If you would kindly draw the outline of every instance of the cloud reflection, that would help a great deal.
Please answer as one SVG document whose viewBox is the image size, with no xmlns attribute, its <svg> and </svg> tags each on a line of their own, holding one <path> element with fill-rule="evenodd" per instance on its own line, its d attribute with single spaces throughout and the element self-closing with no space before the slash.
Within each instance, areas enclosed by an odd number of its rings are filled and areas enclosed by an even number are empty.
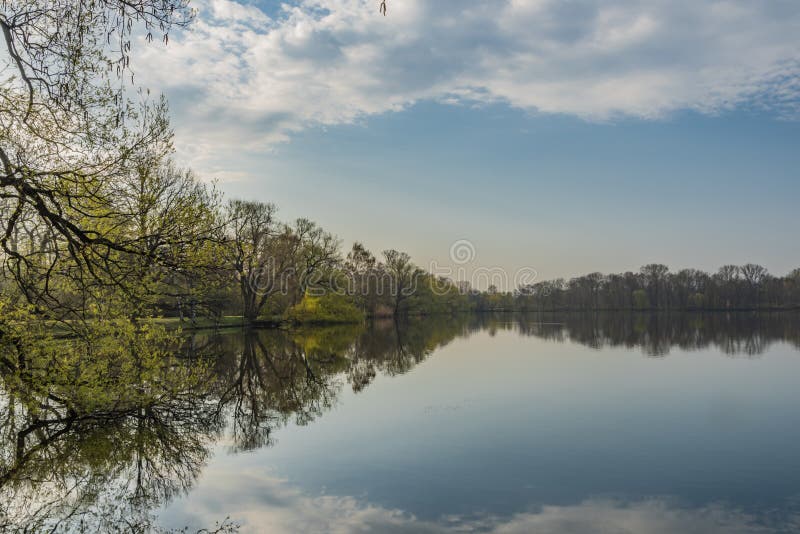
<svg viewBox="0 0 800 534">
<path fill-rule="evenodd" d="M 422 519 L 402 510 L 383 507 L 352 496 L 308 495 L 284 479 L 267 475 L 234 476 L 214 473 L 212 482 L 197 490 L 190 507 L 183 501 L 176 503 L 161 517 L 164 521 L 182 523 L 207 523 L 218 516 L 222 508 L 240 525 L 242 533 L 268 532 L 272 533 L 321 532 L 344 534 L 368 532 L 395 533 L 432 533 L 483 532 L 495 534 L 552 533 L 566 534 L 595 533 L 603 534 L 630 533 L 661 534 L 680 532 L 688 534 L 793 532 L 800 528 L 800 516 L 791 514 L 779 524 L 767 522 L 756 516 L 722 504 L 711 504 L 697 508 L 683 507 L 666 498 L 652 498 L 636 501 L 608 499 L 589 499 L 573 505 L 546 505 L 507 517 L 493 516 L 470 518 L 450 515 L 434 520 Z M 219 502 L 218 495 L 227 495 L 226 503 Z"/>
</svg>

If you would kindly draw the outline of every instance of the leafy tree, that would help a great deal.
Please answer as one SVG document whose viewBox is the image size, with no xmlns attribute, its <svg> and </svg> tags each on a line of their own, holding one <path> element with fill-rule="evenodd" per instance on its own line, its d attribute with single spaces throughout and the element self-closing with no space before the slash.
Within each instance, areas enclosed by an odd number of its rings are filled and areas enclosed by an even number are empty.
<svg viewBox="0 0 800 534">
<path fill-rule="evenodd" d="M 124 278 L 106 273 L 113 271 L 120 254 L 137 254 L 135 242 L 118 232 L 119 215 L 110 208 L 117 179 L 129 172 L 133 163 L 131 156 L 149 147 L 169 147 L 171 137 L 164 100 L 149 101 L 145 91 L 139 91 L 139 103 L 126 96 L 137 93 L 124 85 L 131 73 L 129 69 L 133 38 L 137 32 L 158 33 L 166 42 L 170 29 L 187 25 L 193 17 L 186 0 L 31 0 L 23 2 L 5 1 L 0 4 L 0 28 L 13 76 L 4 78 L 0 85 L 0 194 L 6 213 L 0 233 L 0 243 L 18 283 L 34 282 L 35 287 L 25 287 L 24 294 L 33 299 L 53 297 L 46 279 L 62 271 L 63 257 L 68 255 L 74 264 L 68 271 L 74 285 L 96 281 L 102 284 L 126 282 Z M 42 244 L 26 251 L 12 244 L 11 237 L 25 220 L 35 227 Z"/>
<path fill-rule="evenodd" d="M 657 308 L 665 304 L 665 297 L 667 277 L 669 270 L 667 266 L 662 264 L 648 264 L 640 268 L 641 275 L 643 276 L 645 285 L 651 305 Z"/>
<path fill-rule="evenodd" d="M 310 289 L 315 292 L 323 292 L 333 286 L 335 281 L 334 268 L 338 267 L 340 262 L 340 256 L 339 252 L 340 242 L 333 234 L 327 232 L 315 223 L 305 218 L 297 219 L 291 230 L 296 246 L 292 252 L 293 256 L 290 260 L 292 264 L 291 272 L 294 276 L 294 302 L 298 302 Z"/>
<path fill-rule="evenodd" d="M 230 245 L 228 249 L 233 272 L 237 278 L 243 304 L 243 316 L 251 322 L 256 320 L 270 296 L 285 288 L 287 269 L 292 266 L 292 262 L 297 245 L 297 239 L 275 216 L 275 205 L 249 201 L 233 200 L 228 203 L 227 214 L 230 230 Z"/>
<path fill-rule="evenodd" d="M 410 256 L 406 253 L 391 249 L 383 252 L 385 268 L 388 276 L 388 287 L 381 288 L 388 292 L 391 299 L 391 304 L 394 316 L 399 317 L 401 310 L 401 306 L 413 293 L 416 288 L 417 279 L 421 272 L 411 261 Z"/>
<path fill-rule="evenodd" d="M 347 290 L 364 314 L 373 314 L 377 308 L 378 300 L 377 290 L 379 277 L 376 257 L 360 243 L 356 241 L 348 253 L 343 266 L 347 281 Z"/>
</svg>

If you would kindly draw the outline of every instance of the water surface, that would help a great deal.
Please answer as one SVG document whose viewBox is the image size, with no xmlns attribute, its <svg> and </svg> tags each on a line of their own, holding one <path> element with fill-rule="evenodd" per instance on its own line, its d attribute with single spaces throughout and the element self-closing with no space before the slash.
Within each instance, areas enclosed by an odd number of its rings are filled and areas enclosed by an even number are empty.
<svg viewBox="0 0 800 534">
<path fill-rule="evenodd" d="M 75 506 L 126 505 L 130 514 L 155 518 L 149 527 L 201 529 L 229 517 L 244 532 L 788 532 L 800 530 L 800 322 L 796 315 L 715 314 L 695 315 L 575 314 L 437 317 L 402 324 L 380 323 L 366 327 L 323 328 L 289 332 L 271 330 L 197 335 L 187 342 L 187 358 L 203 353 L 213 361 L 213 379 L 194 412 L 171 408 L 155 433 L 172 432 L 170 440 L 153 440 L 134 455 L 114 455 L 107 451 L 117 443 L 132 446 L 112 432 L 85 433 L 76 439 L 91 444 L 96 457 L 79 471 L 89 478 L 107 469 L 94 491 L 102 497 Z"/>
</svg>

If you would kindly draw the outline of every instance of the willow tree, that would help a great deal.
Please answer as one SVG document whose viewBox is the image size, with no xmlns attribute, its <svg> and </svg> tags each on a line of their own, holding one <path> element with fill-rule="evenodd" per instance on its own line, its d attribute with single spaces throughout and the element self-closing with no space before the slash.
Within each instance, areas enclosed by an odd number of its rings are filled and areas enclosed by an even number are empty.
<svg viewBox="0 0 800 534">
<path fill-rule="evenodd" d="M 23 287 L 29 300 L 45 300 L 52 295 L 51 277 L 68 272 L 74 281 L 122 285 L 124 277 L 107 277 L 123 254 L 141 254 L 140 236 L 130 236 L 119 230 L 125 215 L 114 208 L 115 183 L 133 170 L 132 155 L 157 147 L 168 152 L 171 148 L 171 135 L 164 100 L 151 100 L 146 90 L 137 87 L 130 66 L 136 35 L 167 41 L 170 30 L 187 25 L 193 16 L 186 0 L 27 0 L 23 2 L 2 0 L 0 4 L 0 29 L 5 53 L 0 60 L 0 196 L 3 210 L 0 231 L 0 243 L 8 271 L 23 285 L 35 279 L 33 287 Z M 24 223 L 39 239 L 23 249 L 13 238 Z M 64 257 L 73 262 L 69 270 L 63 267 Z"/>
</svg>

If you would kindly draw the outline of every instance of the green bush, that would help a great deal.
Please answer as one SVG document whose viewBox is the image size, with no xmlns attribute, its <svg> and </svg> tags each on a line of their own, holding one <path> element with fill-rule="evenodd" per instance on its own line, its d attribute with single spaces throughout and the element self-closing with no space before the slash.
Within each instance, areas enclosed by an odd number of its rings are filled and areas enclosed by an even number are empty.
<svg viewBox="0 0 800 534">
<path fill-rule="evenodd" d="M 320 296 L 313 296 L 306 294 L 300 302 L 288 310 L 287 317 L 290 321 L 297 323 L 357 323 L 364 320 L 364 315 L 353 303 L 348 296 L 331 293 Z"/>
</svg>

